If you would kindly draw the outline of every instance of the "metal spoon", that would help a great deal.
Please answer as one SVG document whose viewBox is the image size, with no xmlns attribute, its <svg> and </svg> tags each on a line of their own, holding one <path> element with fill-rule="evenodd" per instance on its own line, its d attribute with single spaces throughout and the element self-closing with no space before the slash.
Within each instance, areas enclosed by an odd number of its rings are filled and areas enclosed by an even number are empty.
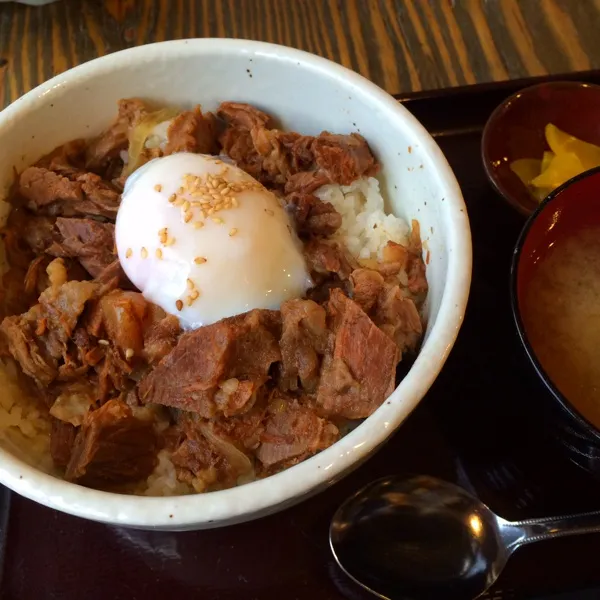
<svg viewBox="0 0 600 600">
<path fill-rule="evenodd" d="M 570 516 L 509 522 L 494 514 L 487 506 L 458 486 L 434 478 L 422 476 L 406 480 L 396 477 L 385 478 L 371 483 L 344 502 L 334 515 L 330 528 L 330 543 L 335 559 L 344 572 L 360 585 L 381 598 L 413 600 L 465 600 L 478 597 L 495 582 L 511 554 L 521 545 L 560 536 L 600 532 L 600 511 Z"/>
</svg>

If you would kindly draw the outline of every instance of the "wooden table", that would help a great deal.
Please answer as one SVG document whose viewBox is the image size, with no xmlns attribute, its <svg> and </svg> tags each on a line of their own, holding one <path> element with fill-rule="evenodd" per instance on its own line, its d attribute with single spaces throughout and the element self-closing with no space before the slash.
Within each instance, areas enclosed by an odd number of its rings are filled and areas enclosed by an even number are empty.
<svg viewBox="0 0 600 600">
<path fill-rule="evenodd" d="M 37 9 L 16 4 L 0 4 L 0 107 L 4 107 L 25 92 L 54 75 L 97 56 L 144 43 L 190 37 L 234 37 L 264 40 L 297 47 L 328 57 L 363 74 L 394 94 L 552 73 L 561 73 L 600 67 L 600 0 L 62 0 Z"/>
</svg>

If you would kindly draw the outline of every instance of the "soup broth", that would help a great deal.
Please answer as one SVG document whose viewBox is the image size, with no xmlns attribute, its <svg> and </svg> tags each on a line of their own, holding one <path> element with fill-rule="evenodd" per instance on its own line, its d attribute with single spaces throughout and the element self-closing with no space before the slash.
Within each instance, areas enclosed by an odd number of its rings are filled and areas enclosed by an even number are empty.
<svg viewBox="0 0 600 600">
<path fill-rule="evenodd" d="M 520 310 L 528 339 L 542 367 L 558 389 L 581 414 L 597 427 L 600 425 L 600 227 L 592 227 L 557 239 L 547 253 L 532 270 L 531 277 L 520 299 Z"/>
</svg>

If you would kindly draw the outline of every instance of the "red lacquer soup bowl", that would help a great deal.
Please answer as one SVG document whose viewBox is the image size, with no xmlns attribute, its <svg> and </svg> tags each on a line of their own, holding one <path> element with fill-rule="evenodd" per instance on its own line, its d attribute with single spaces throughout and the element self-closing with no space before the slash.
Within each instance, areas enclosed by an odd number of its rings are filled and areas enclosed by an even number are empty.
<svg viewBox="0 0 600 600">
<path fill-rule="evenodd" d="M 556 429 L 555 437 L 568 452 L 572 460 L 589 471 L 600 474 L 600 433 L 598 416 L 600 412 L 600 388 L 597 393 L 597 411 L 594 407 L 596 393 L 592 385 L 594 368 L 581 365 L 597 364 L 600 372 L 600 359 L 594 359 L 595 352 L 589 352 L 591 362 L 585 362 L 585 349 L 593 346 L 593 324 L 587 313 L 593 314 L 597 305 L 593 293 L 596 280 L 600 289 L 600 266 L 600 167 L 577 176 L 552 192 L 531 216 L 522 231 L 514 251 L 511 274 L 511 295 L 513 312 L 519 335 L 530 361 L 547 390 L 540 404 L 544 419 L 539 420 Z"/>
</svg>

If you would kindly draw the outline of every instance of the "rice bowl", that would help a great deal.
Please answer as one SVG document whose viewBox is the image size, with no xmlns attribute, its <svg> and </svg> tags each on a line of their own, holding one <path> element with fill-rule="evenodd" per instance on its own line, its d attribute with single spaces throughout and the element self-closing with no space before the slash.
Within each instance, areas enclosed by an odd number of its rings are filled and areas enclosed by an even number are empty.
<svg viewBox="0 0 600 600">
<path fill-rule="evenodd" d="M 407 377 L 382 407 L 361 425 L 329 449 L 291 469 L 295 476 L 284 472 L 244 486 L 245 506 L 237 503 L 236 489 L 216 492 L 193 498 L 153 499 L 126 497 L 83 489 L 44 476 L 7 456 L 0 475 L 13 489 L 60 509 L 100 520 L 144 527 L 196 528 L 243 520 L 281 508 L 318 488 L 343 472 L 378 446 L 411 410 L 433 380 L 454 338 L 464 310 L 470 273 L 470 249 L 468 227 L 460 194 L 448 168 L 435 145 L 409 115 L 384 94 L 360 78 L 328 63 L 301 53 L 267 45 L 204 40 L 164 44 L 161 48 L 163 62 L 171 60 L 191 68 L 199 54 L 227 50 L 231 61 L 251 61 L 254 72 L 246 99 L 255 102 L 264 97 L 264 89 L 253 89 L 257 80 L 262 81 L 261 61 L 268 61 L 269 71 L 278 64 L 284 71 L 288 61 L 297 59 L 299 71 L 324 92 L 325 81 L 340 81 L 338 77 L 348 77 L 350 92 L 346 115 L 329 119 L 305 113 L 297 102 L 287 110 L 277 106 L 277 101 L 288 107 L 289 99 L 271 100 L 273 112 L 288 119 L 294 128 L 311 133 L 318 129 L 351 130 L 353 121 L 373 145 L 383 166 L 385 195 L 396 211 L 406 197 L 405 210 L 398 215 L 419 219 L 431 257 L 431 294 L 427 305 L 428 329 L 421 353 Z M 30 101 L 38 108 L 53 109 L 76 101 L 78 92 L 93 103 L 88 88 L 104 89 L 103 106 L 127 95 L 143 95 L 140 78 L 134 87 L 128 69 L 149 68 L 153 60 L 153 46 L 112 56 L 75 70 L 61 79 L 75 77 L 73 85 L 55 83 L 53 102 L 33 92 Z M 413 146 L 413 153 L 404 152 L 405 175 L 392 177 L 397 144 L 390 146 L 380 139 L 376 122 L 360 116 L 363 105 L 374 100 L 388 119 L 398 119 L 398 133 L 404 136 L 404 147 Z M 46 147 L 31 144 L 25 158 L 5 157 L 6 161 L 20 170 L 59 143 L 86 133 L 88 122 L 84 119 L 73 122 L 69 132 L 51 135 Z M 376 239 L 360 239 L 351 228 L 352 215 L 348 213 L 342 234 L 355 254 L 378 255 L 381 246 Z M 397 239 L 408 234 L 407 223 L 375 215 L 382 202 L 370 193 L 372 204 L 363 216 L 380 219 L 379 236 L 391 233 Z M 182 98 L 181 86 L 174 86 L 173 97 L 160 96 L 165 103 L 188 102 L 197 93 L 189 89 Z M 90 130 L 99 131 L 109 120 L 106 107 L 99 105 Z M 215 81 L 213 97 L 204 102 L 210 108 L 217 98 L 226 97 L 226 91 Z M 0 124 L 0 135 L 18 135 L 18 126 L 9 126 L 6 120 Z M 112 89 L 109 96 L 103 82 L 115 75 L 119 80 L 119 89 Z M 53 124 L 46 121 L 28 124 L 50 135 Z M 454 296 L 443 293 L 448 277 L 456 278 Z M 154 82 L 166 73 L 160 61 L 150 79 Z M 51 497 L 44 489 L 45 485 L 60 486 L 61 492 Z M 11 108 L 17 115 L 26 108 L 20 100 Z M 429 179 L 420 176 L 418 167 L 422 164 L 429 173 Z M 168 478 L 168 463 L 161 459 L 159 466 Z M 102 498 L 101 504 L 88 505 L 92 498 Z M 17 411 L 11 416 L 9 407 L 8 418 L 23 418 Z M 328 190 L 332 198 L 344 191 Z M 319 471 L 331 464 L 326 477 Z M 246 55 L 246 47 L 256 48 L 250 56 Z M 15 477 L 15 467 L 24 478 Z M 345 190 L 346 195 L 356 194 L 354 190 Z M 152 482 L 156 488 L 159 472 Z M 369 189 L 374 183 L 362 182 Z M 355 215 L 365 212 L 356 207 Z M 5 187 L 10 183 L 6 172 Z M 440 341 L 437 331 L 445 334 Z M 448 228 L 441 224 L 446 217 Z M 400 191 L 391 193 L 396 185 Z"/>
</svg>

